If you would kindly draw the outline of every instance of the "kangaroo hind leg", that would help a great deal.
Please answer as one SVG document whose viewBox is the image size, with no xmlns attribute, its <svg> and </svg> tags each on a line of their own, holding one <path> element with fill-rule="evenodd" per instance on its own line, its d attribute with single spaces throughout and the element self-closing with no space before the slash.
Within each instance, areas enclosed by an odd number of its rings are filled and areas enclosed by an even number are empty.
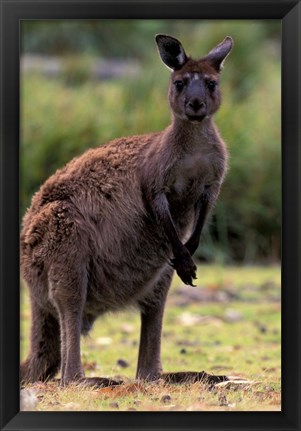
<svg viewBox="0 0 301 431">
<path fill-rule="evenodd" d="M 141 327 L 139 351 L 137 370 L 136 378 L 152 381 L 160 378 L 162 372 L 161 355 L 161 341 L 162 323 L 166 298 L 169 288 L 171 282 L 172 272 L 171 268 L 168 268 L 156 284 L 150 297 L 140 301 L 141 317 Z"/>
<path fill-rule="evenodd" d="M 31 309 L 32 317 L 30 341 L 30 352 L 26 360 L 20 365 L 20 382 L 24 384 L 39 381 L 44 381 L 53 378 L 59 369 L 61 360 L 60 355 L 60 329 L 58 319 L 35 302 L 34 298 L 31 298 Z"/>
<path fill-rule="evenodd" d="M 80 355 L 80 340 L 83 310 L 86 299 L 87 285 L 87 273 L 85 268 L 74 265 L 68 265 L 68 261 L 63 263 L 54 265 L 49 272 L 49 291 L 50 299 L 57 311 L 59 318 L 61 341 L 61 384 L 65 385 L 71 382 L 81 380 L 84 376 Z"/>
</svg>

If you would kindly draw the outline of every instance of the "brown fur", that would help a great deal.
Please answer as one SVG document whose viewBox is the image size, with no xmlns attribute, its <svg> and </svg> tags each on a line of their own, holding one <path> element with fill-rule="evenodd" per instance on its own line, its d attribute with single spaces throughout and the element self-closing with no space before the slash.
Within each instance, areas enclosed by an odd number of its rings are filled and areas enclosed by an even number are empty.
<svg viewBox="0 0 301 431">
<path fill-rule="evenodd" d="M 80 357 L 80 333 L 87 334 L 97 316 L 109 311 L 114 311 L 135 304 L 140 308 L 142 322 L 137 377 L 151 379 L 158 378 L 162 371 L 160 356 L 161 330 L 165 301 L 174 269 L 186 284 L 192 284 L 196 268 L 191 257 L 198 245 L 202 228 L 206 217 L 217 197 L 226 171 L 227 152 L 211 117 L 220 106 L 220 92 L 218 86 L 212 91 L 207 88 L 210 80 L 218 80 L 221 63 L 231 48 L 228 38 L 201 60 L 188 59 L 180 43 L 169 36 L 157 35 L 157 42 L 162 60 L 173 69 L 169 91 L 169 100 L 173 115 L 172 123 L 162 132 L 117 139 L 104 146 L 89 150 L 52 175 L 33 197 L 31 206 L 24 217 L 21 238 L 21 270 L 29 288 L 32 308 L 31 351 L 27 359 L 21 366 L 21 381 L 30 382 L 54 377 L 61 363 L 62 384 L 84 378 Z M 177 91 L 174 81 L 186 78 L 185 89 Z M 199 74 L 194 82 L 190 75 L 185 78 L 186 74 Z M 183 64 L 179 61 L 180 51 Z"/>
</svg>

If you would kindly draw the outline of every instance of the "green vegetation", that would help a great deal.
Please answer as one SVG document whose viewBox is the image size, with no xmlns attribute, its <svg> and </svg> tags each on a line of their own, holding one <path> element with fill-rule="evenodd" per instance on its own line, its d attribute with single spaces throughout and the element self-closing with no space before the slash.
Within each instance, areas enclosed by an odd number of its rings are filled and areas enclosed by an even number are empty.
<svg viewBox="0 0 301 431">
<path fill-rule="evenodd" d="M 89 22 L 45 21 L 27 21 L 22 24 L 23 53 L 53 54 L 58 55 L 63 65 L 61 73 L 53 80 L 40 73 L 23 72 L 21 78 L 21 215 L 29 204 L 32 195 L 46 178 L 73 157 L 84 152 L 87 148 L 100 145 L 112 138 L 161 130 L 168 124 L 170 115 L 167 104 L 167 88 L 169 73 L 158 58 L 153 35 L 158 32 L 171 33 L 182 41 L 188 52 L 194 56 L 204 55 L 228 34 L 233 36 L 235 45 L 222 73 L 223 104 L 215 119 L 230 150 L 230 169 L 210 225 L 196 256 L 209 261 L 232 263 L 237 260 L 245 262 L 274 262 L 280 259 L 281 154 L 280 103 L 280 23 L 273 21 L 136 21 L 108 21 Z M 111 57 L 138 62 L 138 73 L 105 80 L 95 80 L 91 74 L 91 67 L 97 55 L 99 60 Z"/>
<path fill-rule="evenodd" d="M 224 267 L 203 265 L 198 268 L 198 287 L 194 288 L 182 285 L 178 277 L 174 277 L 165 315 L 162 344 L 162 356 L 164 371 L 205 371 L 212 374 L 240 377 L 250 382 L 242 384 L 233 383 L 228 387 L 218 386 L 210 390 L 201 383 L 190 385 L 166 385 L 162 383 L 150 384 L 134 384 L 139 340 L 139 316 L 137 312 L 127 311 L 114 315 L 106 315 L 98 319 L 91 334 L 82 341 L 82 359 L 87 376 L 120 376 L 126 379 L 126 384 L 115 389 L 107 388 L 91 390 L 77 387 L 59 388 L 57 382 L 41 383 L 27 386 L 36 392 L 39 400 L 38 410 L 47 410 L 230 410 L 238 411 L 265 410 L 280 410 L 281 384 L 281 365 L 280 290 L 280 267 Z M 29 346 L 29 334 L 30 314 L 27 290 L 22 289 L 21 332 L 21 358 L 25 359 Z M 126 368 L 117 365 L 120 359 L 125 360 Z M 162 398 L 166 395 L 170 395 L 171 400 Z"/>
</svg>

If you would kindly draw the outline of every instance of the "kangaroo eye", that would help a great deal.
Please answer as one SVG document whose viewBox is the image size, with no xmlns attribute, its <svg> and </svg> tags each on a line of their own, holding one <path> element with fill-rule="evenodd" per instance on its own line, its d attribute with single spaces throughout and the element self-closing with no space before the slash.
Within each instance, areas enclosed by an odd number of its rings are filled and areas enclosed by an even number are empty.
<svg viewBox="0 0 301 431">
<path fill-rule="evenodd" d="M 215 88 L 217 84 L 217 82 L 215 81 L 209 81 L 207 85 L 209 90 L 213 91 Z"/>
<path fill-rule="evenodd" d="M 174 84 L 177 90 L 180 91 L 182 90 L 184 86 L 184 82 L 179 80 L 178 80 L 174 82 Z"/>
</svg>

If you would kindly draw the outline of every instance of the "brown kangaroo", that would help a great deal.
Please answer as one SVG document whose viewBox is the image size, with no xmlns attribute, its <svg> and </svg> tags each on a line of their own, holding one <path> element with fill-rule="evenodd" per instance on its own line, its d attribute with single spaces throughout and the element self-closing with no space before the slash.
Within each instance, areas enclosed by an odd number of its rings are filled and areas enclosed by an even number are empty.
<svg viewBox="0 0 301 431">
<path fill-rule="evenodd" d="M 187 56 L 180 42 L 171 36 L 158 34 L 156 41 L 161 59 L 172 71 L 168 94 L 172 115 L 172 123 L 162 132 L 116 139 L 101 147 L 89 150 L 52 175 L 33 197 L 31 206 L 24 217 L 21 238 L 21 272 L 29 288 L 32 316 L 30 354 L 21 365 L 21 381 L 25 383 L 53 378 L 61 366 L 61 384 L 77 381 L 86 383 L 80 357 L 80 334 L 87 334 L 97 317 L 108 311 L 118 310 L 135 304 L 141 312 L 141 333 L 136 378 L 152 380 L 162 377 L 169 381 L 196 380 L 206 377 L 224 379 L 224 376 L 210 376 L 203 372 L 173 373 L 163 374 L 160 355 L 162 320 L 166 298 L 174 269 L 185 284 L 192 285 L 196 275 L 196 267 L 191 257 L 198 246 L 205 219 L 217 198 L 227 168 L 227 151 L 212 118 L 220 106 L 221 100 L 219 77 L 224 60 L 232 48 L 232 37 L 227 37 L 204 57 L 194 60 Z M 118 383 L 104 378 L 90 379 L 92 384 L 108 385 Z"/>
</svg>

